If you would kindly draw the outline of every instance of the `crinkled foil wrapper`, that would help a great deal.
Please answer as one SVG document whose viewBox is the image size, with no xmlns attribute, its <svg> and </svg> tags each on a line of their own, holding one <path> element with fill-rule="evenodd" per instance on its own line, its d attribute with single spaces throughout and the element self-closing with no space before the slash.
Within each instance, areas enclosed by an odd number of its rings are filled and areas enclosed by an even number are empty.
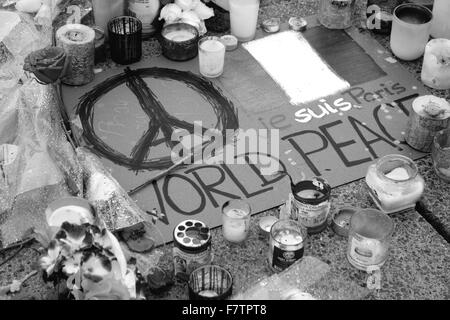
<svg viewBox="0 0 450 320">
<path fill-rule="evenodd" d="M 144 222 L 152 223 L 147 214 L 141 210 L 120 185 L 115 178 L 112 177 L 111 173 L 104 168 L 98 157 L 83 147 L 79 147 L 76 152 L 80 163 L 83 168 L 85 184 L 85 197 L 94 207 L 98 216 L 105 223 L 107 228 L 114 231 L 119 230 Z"/>
<path fill-rule="evenodd" d="M 83 184 L 82 170 L 77 161 L 75 152 L 67 139 L 61 124 L 62 120 L 58 108 L 58 104 L 54 87 L 41 85 L 30 79 L 16 90 L 13 98 L 8 101 L 12 105 L 3 106 L 12 113 L 10 117 L 0 118 L 0 127 L 7 126 L 12 129 L 13 124 L 17 124 L 16 128 L 0 142 L 14 145 L 18 148 L 15 158 L 8 164 L 3 164 L 0 176 L 0 247 L 6 247 L 23 239 L 25 233 L 33 228 L 41 228 L 46 226 L 45 210 L 49 203 L 61 197 L 71 195 L 82 196 Z"/>
</svg>

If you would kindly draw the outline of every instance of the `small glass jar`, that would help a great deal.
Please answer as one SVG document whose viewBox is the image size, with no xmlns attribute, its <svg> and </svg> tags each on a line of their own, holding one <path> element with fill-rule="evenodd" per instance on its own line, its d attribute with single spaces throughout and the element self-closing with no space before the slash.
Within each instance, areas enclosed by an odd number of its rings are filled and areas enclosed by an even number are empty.
<svg viewBox="0 0 450 320">
<path fill-rule="evenodd" d="M 366 271 L 368 267 L 381 267 L 387 260 L 391 237 L 394 230 L 394 223 L 386 214 L 374 209 L 365 209 L 353 214 L 350 220 L 350 225 L 347 254 L 347 259 L 352 265 L 358 269 Z"/>
<path fill-rule="evenodd" d="M 284 219 L 286 220 L 280 220 L 273 225 L 270 232 L 270 239 L 268 259 L 270 269 L 275 272 L 281 272 L 302 258 L 304 253 L 304 248 L 307 237 L 307 229 L 294 220 Z"/>
<path fill-rule="evenodd" d="M 240 243 L 246 240 L 250 227 L 251 208 L 248 203 L 242 200 L 232 200 L 226 202 L 222 207 L 222 218 L 223 226 L 222 224 L 223 235 L 226 240 L 233 243 Z"/>
<path fill-rule="evenodd" d="M 450 183 L 450 128 L 445 130 L 438 132 L 434 138 L 434 142 L 432 146 L 432 152 L 433 166 L 436 173 L 441 179 L 445 181 Z"/>
<path fill-rule="evenodd" d="M 332 29 L 344 29 L 350 27 L 352 24 L 352 17 L 354 8 L 355 0 L 321 0 L 319 8 L 319 20 L 321 24 L 327 28 Z"/>
<path fill-rule="evenodd" d="M 204 77 L 213 78 L 219 77 L 223 73 L 224 67 L 225 57 L 225 53 L 226 49 L 224 44 L 220 40 L 217 36 L 208 36 L 200 39 L 198 46 L 199 54 L 199 71 Z"/>
<path fill-rule="evenodd" d="M 326 228 L 331 206 L 330 198 L 331 196 L 331 187 L 324 178 L 316 177 L 310 180 L 303 180 L 296 184 L 291 186 L 292 193 L 295 201 L 295 205 L 293 209 L 296 212 L 290 216 L 302 225 L 307 228 L 308 234 L 313 234 L 321 232 Z"/>
<path fill-rule="evenodd" d="M 391 213 L 414 207 L 416 202 L 420 199 L 423 193 L 425 185 L 424 180 L 418 172 L 418 169 L 413 160 L 405 156 L 394 154 L 385 156 L 379 159 L 377 163 L 370 165 L 367 172 L 365 181 L 369 189 L 369 193 L 380 210 L 386 213 Z"/>
</svg>

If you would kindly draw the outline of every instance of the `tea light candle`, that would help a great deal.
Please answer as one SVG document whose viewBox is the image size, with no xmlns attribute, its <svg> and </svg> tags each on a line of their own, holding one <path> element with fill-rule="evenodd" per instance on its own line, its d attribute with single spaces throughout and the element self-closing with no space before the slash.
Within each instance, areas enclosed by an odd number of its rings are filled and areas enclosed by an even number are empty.
<svg viewBox="0 0 450 320">
<path fill-rule="evenodd" d="M 429 41 L 425 49 L 423 64 L 422 68 L 421 79 L 424 84 L 430 87 L 443 90 L 450 89 L 450 40 L 446 39 L 434 39 Z"/>
</svg>

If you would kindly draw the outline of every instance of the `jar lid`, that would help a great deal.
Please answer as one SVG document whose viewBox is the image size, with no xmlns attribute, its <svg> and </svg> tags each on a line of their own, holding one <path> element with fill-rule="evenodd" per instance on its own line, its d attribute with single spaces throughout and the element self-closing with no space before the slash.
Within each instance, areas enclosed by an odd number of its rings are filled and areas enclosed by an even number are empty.
<svg viewBox="0 0 450 320">
<path fill-rule="evenodd" d="M 332 220 L 332 228 L 334 232 L 340 236 L 345 237 L 347 237 L 349 233 L 350 225 L 350 220 L 354 213 L 358 211 L 358 209 L 353 207 L 342 207 L 333 215 Z"/>
<path fill-rule="evenodd" d="M 266 216 L 259 219 L 259 227 L 261 232 L 265 235 L 270 235 L 270 231 L 273 224 L 277 222 L 279 220 L 274 216 Z"/>
<path fill-rule="evenodd" d="M 211 235 L 209 227 L 204 223 L 202 221 L 189 219 L 181 222 L 174 229 L 173 235 L 175 244 L 185 250 L 190 251 L 195 251 L 207 247 L 210 243 L 211 239 Z"/>
<path fill-rule="evenodd" d="M 238 46 L 238 40 L 235 36 L 231 35 L 225 35 L 221 37 L 220 36 L 220 41 L 225 45 L 226 49 L 226 51 L 231 51 L 235 50 Z"/>
<path fill-rule="evenodd" d="M 295 199 L 304 203 L 315 205 L 319 204 L 325 201 L 329 200 L 331 193 L 331 187 L 325 179 L 318 177 L 316 177 L 310 180 L 304 180 L 294 185 L 290 185 Z"/>
</svg>

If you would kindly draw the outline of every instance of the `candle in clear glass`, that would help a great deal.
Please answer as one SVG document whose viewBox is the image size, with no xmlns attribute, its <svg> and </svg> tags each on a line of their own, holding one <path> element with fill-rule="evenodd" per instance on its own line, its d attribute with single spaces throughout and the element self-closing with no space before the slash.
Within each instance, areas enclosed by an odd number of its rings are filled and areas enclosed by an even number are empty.
<svg viewBox="0 0 450 320">
<path fill-rule="evenodd" d="M 431 35 L 435 38 L 443 38 L 450 39 L 450 0 L 434 0 L 433 9 L 433 19 L 431 27 Z"/>
<path fill-rule="evenodd" d="M 205 37 L 200 40 L 198 45 L 199 55 L 199 69 L 201 74 L 206 77 L 213 78 L 220 76 L 223 72 L 226 46 L 220 41 L 218 37 L 210 36 L 212 37 Z"/>
<path fill-rule="evenodd" d="M 229 0 L 231 32 L 239 41 L 244 42 L 252 40 L 255 38 L 258 17 L 260 0 Z"/>
<path fill-rule="evenodd" d="M 347 257 L 348 261 L 355 267 L 361 270 L 367 270 L 368 267 L 381 267 L 387 260 L 391 236 L 394 230 L 394 223 L 386 214 L 374 209 L 364 209 L 354 214 L 350 220 L 350 226 L 348 242 Z"/>
<path fill-rule="evenodd" d="M 390 213 L 400 211 L 409 208 L 414 207 L 416 202 L 421 198 L 425 187 L 424 180 L 418 172 L 418 168 L 410 158 L 396 154 L 385 156 L 379 159 L 376 164 L 370 165 L 366 175 L 366 183 L 369 188 L 370 194 L 377 206 L 386 213 Z"/>
<path fill-rule="evenodd" d="M 392 51 L 398 58 L 409 61 L 417 59 L 424 53 L 425 47 L 429 39 L 432 14 L 430 10 L 424 6 L 406 3 L 395 8 L 393 18 L 390 41 L 390 46 Z"/>
<path fill-rule="evenodd" d="M 247 237 L 249 232 L 251 211 L 249 204 L 247 202 L 240 200 L 232 200 L 225 203 L 222 208 L 222 224 L 223 235 L 225 239 L 233 243 L 240 243 L 244 241 Z"/>
<path fill-rule="evenodd" d="M 445 181 L 450 183 L 450 129 L 439 131 L 434 138 L 434 142 L 432 148 L 432 152 L 433 166 L 436 173 L 441 179 Z"/>
<path fill-rule="evenodd" d="M 426 46 L 422 68 L 421 79 L 424 84 L 430 87 L 443 90 L 450 89 L 450 40 L 446 39 L 432 39 Z M 450 16 L 448 18 L 450 22 Z"/>
</svg>

